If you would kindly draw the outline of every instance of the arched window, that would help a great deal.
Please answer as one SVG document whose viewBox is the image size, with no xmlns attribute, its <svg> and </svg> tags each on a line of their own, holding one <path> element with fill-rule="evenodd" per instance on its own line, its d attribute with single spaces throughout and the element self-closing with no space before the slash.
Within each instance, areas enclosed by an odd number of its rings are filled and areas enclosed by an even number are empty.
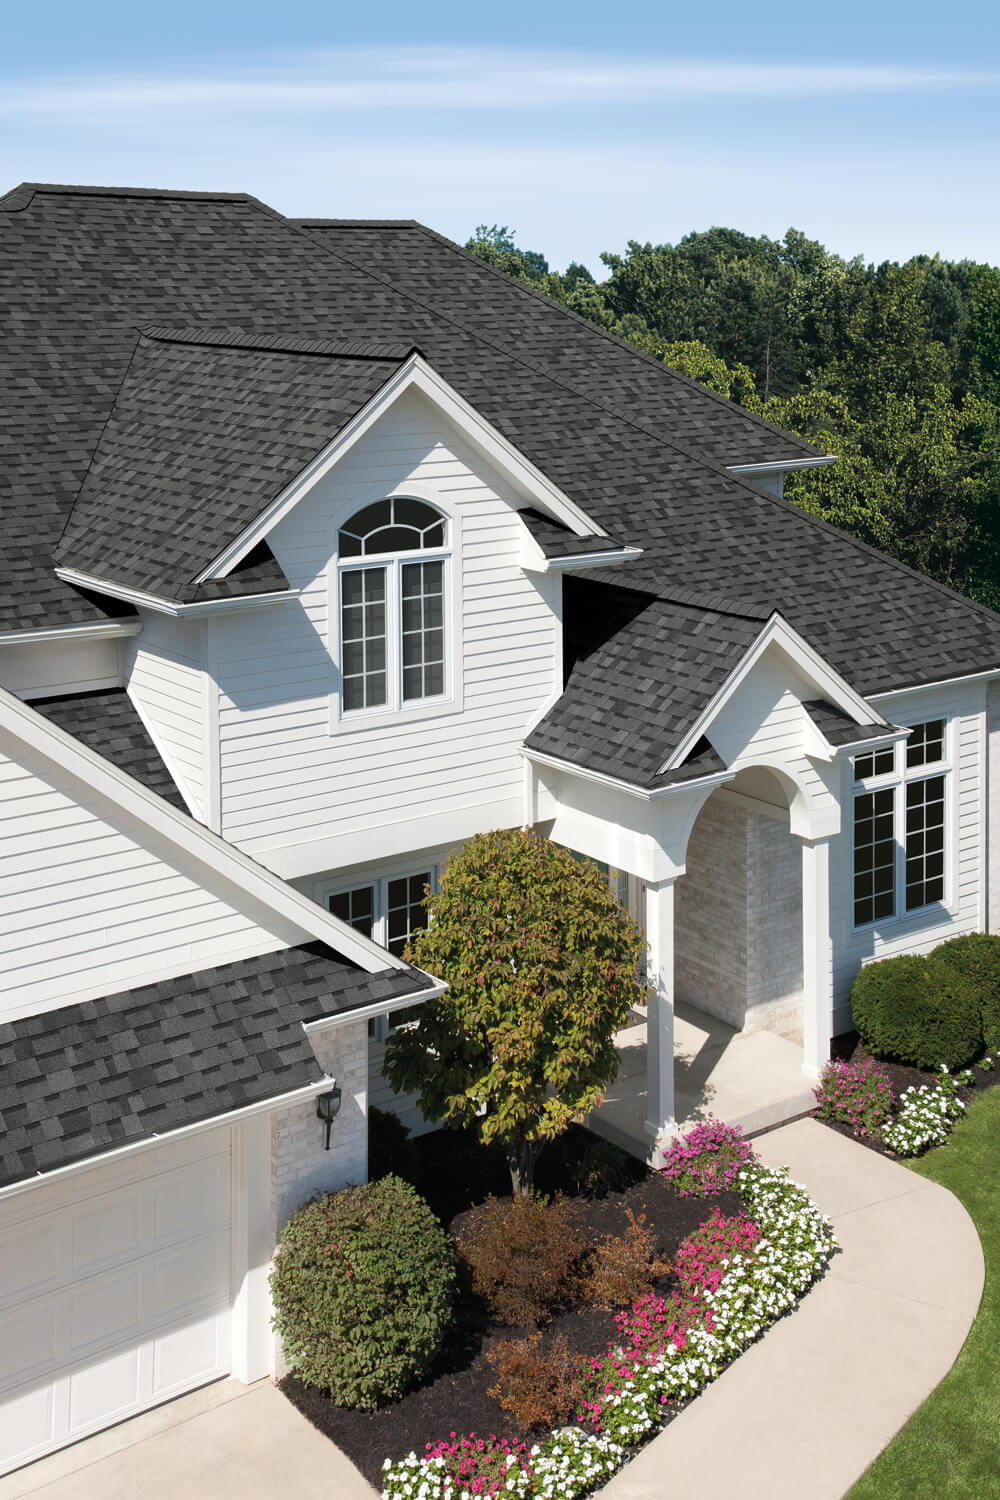
<svg viewBox="0 0 1000 1500">
<path fill-rule="evenodd" d="M 382 708 L 397 708 L 417 701 L 443 697 L 446 690 L 445 606 L 448 533 L 447 519 L 429 503 L 408 497 L 392 497 L 363 507 L 339 529 L 342 704 L 345 713 Z M 412 558 L 414 552 L 424 554 L 419 561 Z"/>
</svg>

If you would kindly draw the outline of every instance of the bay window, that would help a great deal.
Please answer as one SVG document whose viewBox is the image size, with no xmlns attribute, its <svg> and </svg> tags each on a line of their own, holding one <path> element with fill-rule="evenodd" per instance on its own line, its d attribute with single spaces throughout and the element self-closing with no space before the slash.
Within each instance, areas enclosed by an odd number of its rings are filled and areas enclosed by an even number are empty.
<svg viewBox="0 0 1000 1500">
<path fill-rule="evenodd" d="M 915 913 L 946 900 L 947 796 L 949 776 L 947 720 L 939 718 L 914 725 L 906 742 L 855 756 L 853 901 L 855 927 L 865 927 Z"/>
</svg>

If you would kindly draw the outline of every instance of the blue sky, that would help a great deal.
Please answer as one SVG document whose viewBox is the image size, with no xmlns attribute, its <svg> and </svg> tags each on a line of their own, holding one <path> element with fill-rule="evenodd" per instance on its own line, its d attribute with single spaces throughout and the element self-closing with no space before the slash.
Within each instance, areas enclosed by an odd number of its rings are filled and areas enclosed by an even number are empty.
<svg viewBox="0 0 1000 1500">
<path fill-rule="evenodd" d="M 480 222 L 509 224 L 524 247 L 542 250 L 558 269 L 576 257 L 598 272 L 600 250 L 622 250 L 629 237 L 660 242 L 715 223 L 778 237 L 792 224 L 841 253 L 877 260 L 925 251 L 1000 262 L 1000 10 L 987 3 L 768 4 L 759 0 L 547 6 L 294 0 L 145 0 L 0 0 L 0 185 L 24 179 L 251 191 L 290 215 L 419 218 L 460 241 Z"/>
</svg>

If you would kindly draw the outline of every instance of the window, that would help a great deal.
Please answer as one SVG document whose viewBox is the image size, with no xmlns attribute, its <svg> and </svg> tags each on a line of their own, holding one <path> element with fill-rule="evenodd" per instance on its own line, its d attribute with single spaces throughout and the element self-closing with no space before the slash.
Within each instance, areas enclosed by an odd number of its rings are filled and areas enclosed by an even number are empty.
<svg viewBox="0 0 1000 1500">
<path fill-rule="evenodd" d="M 339 530 L 342 705 L 345 714 L 368 710 L 389 709 L 444 697 L 447 689 L 445 609 L 448 555 L 448 522 L 428 503 L 407 497 L 394 497 L 363 507 Z M 406 554 L 423 553 L 421 560 L 410 560 Z"/>
<path fill-rule="evenodd" d="M 381 878 L 348 890 L 327 894 L 325 900 L 330 912 L 397 956 L 401 956 L 413 935 L 427 925 L 428 915 L 423 901 L 426 886 L 436 888 L 436 869 L 432 868 L 420 872 L 386 879 Z M 402 1009 L 369 1022 L 368 1033 L 371 1040 L 382 1040 L 389 1030 L 419 1019 L 419 1005 Z"/>
<path fill-rule="evenodd" d="M 946 790 L 948 781 L 946 720 L 936 719 L 914 725 L 906 743 L 860 755 L 854 758 L 854 926 L 860 927 L 914 913 L 945 900 Z"/>
</svg>

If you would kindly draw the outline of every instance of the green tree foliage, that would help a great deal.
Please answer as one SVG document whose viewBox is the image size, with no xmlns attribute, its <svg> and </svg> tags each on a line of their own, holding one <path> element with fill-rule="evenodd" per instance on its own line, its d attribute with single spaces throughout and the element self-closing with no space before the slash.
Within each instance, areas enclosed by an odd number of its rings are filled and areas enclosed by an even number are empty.
<svg viewBox="0 0 1000 1500">
<path fill-rule="evenodd" d="M 485 1142 L 505 1147 L 515 1192 L 529 1192 L 541 1148 L 594 1108 L 619 1068 L 612 1038 L 643 995 L 636 973 L 645 947 L 637 927 L 619 907 L 598 868 L 527 830 L 503 830 L 474 837 L 446 865 L 438 891 L 427 898 L 432 924 L 415 936 L 408 956 L 417 965 L 449 982 L 447 992 L 422 1006 L 418 1025 L 392 1034 L 386 1048 L 385 1073 L 396 1092 L 415 1092 L 424 1115 L 450 1126 L 468 1126 Z"/>
<path fill-rule="evenodd" d="M 921 254 L 902 265 L 846 261 L 793 228 L 780 241 L 719 227 L 687 235 L 674 246 L 629 241 L 625 254 L 602 254 L 607 277 L 599 283 L 576 263 L 564 275 L 551 271 L 539 252 L 520 252 L 508 230 L 480 228 L 468 247 L 649 355 L 839 457 L 835 466 L 799 473 L 786 483 L 787 499 L 937 579 L 1000 609 L 1000 269 Z"/>
</svg>

